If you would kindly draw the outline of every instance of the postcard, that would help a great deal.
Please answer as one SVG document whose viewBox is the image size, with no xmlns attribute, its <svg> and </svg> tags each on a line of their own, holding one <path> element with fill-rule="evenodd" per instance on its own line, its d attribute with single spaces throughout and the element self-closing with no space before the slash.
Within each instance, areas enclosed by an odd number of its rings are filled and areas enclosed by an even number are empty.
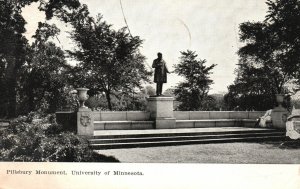
<svg viewBox="0 0 300 189">
<path fill-rule="evenodd" d="M 150 188 L 195 189 L 203 188 L 300 189 L 300 141 L 299 61 L 299 18 L 300 1 L 270 0 L 75 0 L 50 1 L 38 0 L 18 1 L 0 1 L 0 87 L 0 152 L 0 189 L 35 188 L 81 189 L 98 188 L 122 188 L 127 189 Z"/>
</svg>

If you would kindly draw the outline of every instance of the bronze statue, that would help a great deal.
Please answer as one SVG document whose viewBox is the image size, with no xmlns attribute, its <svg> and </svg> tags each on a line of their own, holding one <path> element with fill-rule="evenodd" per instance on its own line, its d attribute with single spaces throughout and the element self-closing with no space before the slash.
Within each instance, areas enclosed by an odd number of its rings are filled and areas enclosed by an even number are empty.
<svg viewBox="0 0 300 189">
<path fill-rule="evenodd" d="M 166 65 L 166 63 L 162 58 L 162 53 L 159 52 L 157 55 L 159 57 L 153 61 L 152 68 L 155 68 L 154 77 L 154 81 L 157 85 L 156 86 L 156 94 L 157 96 L 161 96 L 162 95 L 162 91 L 163 83 L 167 83 L 167 73 L 170 73 Z"/>
</svg>

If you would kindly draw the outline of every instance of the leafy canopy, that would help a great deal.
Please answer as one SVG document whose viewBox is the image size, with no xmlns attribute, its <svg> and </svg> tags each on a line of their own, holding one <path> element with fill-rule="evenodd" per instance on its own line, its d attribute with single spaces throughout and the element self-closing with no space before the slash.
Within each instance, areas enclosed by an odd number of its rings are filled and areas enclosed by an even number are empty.
<svg viewBox="0 0 300 189">
<path fill-rule="evenodd" d="M 193 111 L 194 110 L 205 110 L 209 109 L 209 104 L 215 100 L 208 95 L 209 90 L 210 86 L 214 82 L 209 77 L 213 68 L 217 65 L 213 64 L 210 66 L 205 66 L 206 60 L 197 60 L 197 54 L 193 51 L 188 50 L 181 53 L 180 61 L 178 65 L 175 65 L 175 72 L 180 76 L 184 77 L 185 81 L 179 83 L 179 85 L 175 88 L 174 93 L 177 100 L 182 103 L 177 107 L 181 110 Z"/>
<path fill-rule="evenodd" d="M 238 54 L 240 58 L 238 67 L 236 71 L 237 77 L 233 85 L 229 86 L 229 92 L 227 101 L 235 102 L 237 106 L 253 109 L 260 109 L 272 108 L 275 103 L 275 94 L 286 93 L 286 85 L 291 82 L 296 81 L 299 85 L 300 74 L 299 70 L 300 62 L 300 38 L 299 34 L 300 30 L 300 0 L 267 0 L 268 10 L 264 21 L 260 22 L 245 22 L 240 25 L 240 40 L 245 45 L 239 49 Z M 231 98 L 236 98 L 235 100 Z M 252 100 L 254 104 L 252 105 Z"/>
<path fill-rule="evenodd" d="M 82 6 L 80 11 L 78 13 L 74 13 L 71 22 L 75 31 L 71 32 L 71 36 L 78 48 L 68 53 L 80 63 L 74 68 L 73 77 L 74 86 L 84 86 L 92 89 L 96 89 L 105 93 L 109 108 L 112 109 L 110 95 L 114 94 L 117 95 L 133 93 L 135 88 L 141 88 L 143 81 L 148 81 L 151 74 L 151 72 L 147 71 L 144 65 L 145 57 L 140 53 L 139 49 L 142 44 L 142 40 L 138 37 L 133 37 L 127 32 L 125 27 L 117 31 L 111 28 L 112 26 L 103 21 L 101 14 L 96 17 L 97 18 L 90 17 L 86 6 Z"/>
</svg>

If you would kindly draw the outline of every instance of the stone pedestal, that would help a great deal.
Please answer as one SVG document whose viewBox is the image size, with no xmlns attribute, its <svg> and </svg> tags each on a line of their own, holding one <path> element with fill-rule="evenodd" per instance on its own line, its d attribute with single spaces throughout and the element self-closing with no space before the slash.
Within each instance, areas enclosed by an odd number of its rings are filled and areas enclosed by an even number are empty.
<svg viewBox="0 0 300 189">
<path fill-rule="evenodd" d="M 168 129 L 175 128 L 176 126 L 176 124 L 173 111 L 173 104 L 174 98 L 172 97 L 164 97 L 158 96 L 160 97 L 150 97 L 147 99 L 148 101 L 147 109 L 150 113 L 150 119 L 155 121 L 155 128 L 158 129 Z"/>
<path fill-rule="evenodd" d="M 84 107 L 80 107 L 77 113 L 77 134 L 83 136 L 85 136 L 89 138 L 93 136 L 94 134 L 94 118 L 93 113 L 91 110 L 91 109 Z"/>
<path fill-rule="evenodd" d="M 289 114 L 287 110 L 282 107 L 277 107 L 272 110 L 271 120 L 272 118 L 272 124 L 274 128 L 284 129 L 286 128 L 286 124 L 287 118 Z"/>
</svg>

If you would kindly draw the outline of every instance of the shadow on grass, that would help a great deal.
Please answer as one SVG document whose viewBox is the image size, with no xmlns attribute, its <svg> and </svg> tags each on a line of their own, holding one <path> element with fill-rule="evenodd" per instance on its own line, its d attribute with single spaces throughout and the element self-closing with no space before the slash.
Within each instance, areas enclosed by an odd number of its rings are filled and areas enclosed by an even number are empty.
<svg viewBox="0 0 300 189">
<path fill-rule="evenodd" d="M 92 157 L 93 161 L 92 159 L 92 162 L 108 162 L 119 163 L 120 161 L 113 156 L 108 156 L 96 153 L 97 152 L 93 152 Z"/>
<path fill-rule="evenodd" d="M 275 148 L 286 149 L 300 149 L 300 142 L 299 138 L 298 140 L 293 140 L 289 138 L 284 138 L 286 139 L 275 141 L 270 141 L 260 142 L 260 144 L 264 144 L 271 145 Z"/>
</svg>

